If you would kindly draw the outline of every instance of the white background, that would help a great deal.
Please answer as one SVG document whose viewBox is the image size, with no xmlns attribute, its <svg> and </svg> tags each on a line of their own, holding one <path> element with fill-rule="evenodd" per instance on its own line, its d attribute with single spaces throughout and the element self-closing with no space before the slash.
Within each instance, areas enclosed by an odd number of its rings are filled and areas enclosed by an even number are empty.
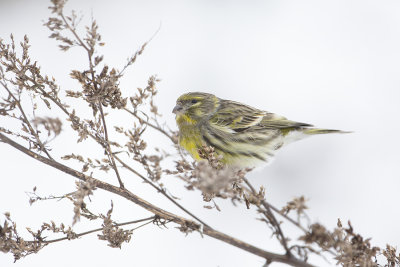
<svg viewBox="0 0 400 267">
<path fill-rule="evenodd" d="M 176 129 L 171 111 L 178 96 L 186 91 L 204 91 L 283 115 L 293 120 L 311 123 L 319 127 L 355 131 L 348 135 L 329 135 L 315 137 L 295 143 L 283 149 L 272 164 L 248 175 L 253 183 L 265 186 L 267 200 L 279 207 L 294 197 L 302 195 L 307 196 L 310 220 L 333 228 L 340 217 L 345 223 L 349 218 L 355 229 L 365 237 L 372 237 L 373 245 L 400 244 L 399 188 L 400 68 L 400 3 L 396 1 L 111 1 L 71 1 L 65 6 L 85 14 L 84 23 L 93 15 L 97 20 L 106 45 L 101 51 L 110 66 L 120 67 L 162 24 L 161 29 L 134 66 L 129 70 L 122 84 L 125 96 L 132 95 L 136 87 L 144 87 L 149 76 L 156 73 L 161 80 L 157 102 L 164 119 L 171 128 Z M 54 244 L 14 264 L 11 254 L 0 254 L 0 266 L 111 266 L 262 266 L 265 261 L 248 253 L 207 237 L 203 239 L 196 232 L 185 237 L 171 225 L 168 230 L 149 225 L 135 232 L 131 243 L 123 245 L 121 250 L 108 248 L 105 242 L 96 241 L 95 234 L 74 241 Z M 26 225 L 36 229 L 44 221 L 72 223 L 73 206 L 66 202 L 42 202 L 30 207 L 25 192 L 37 186 L 41 195 L 69 193 L 74 190 L 74 179 L 33 160 L 5 144 L 0 144 L 0 213 L 10 211 L 22 234 Z M 63 89 L 78 89 L 78 85 L 69 78 L 69 71 L 87 66 L 83 51 L 59 52 L 54 40 L 47 39 L 49 32 L 42 24 L 49 14 L 47 1 L 0 0 L 0 37 L 8 41 L 11 32 L 19 42 L 26 33 L 30 38 L 32 57 L 40 63 L 44 72 L 54 76 Z M 281 253 L 280 247 L 263 224 L 254 220 L 257 213 L 219 201 L 223 212 L 203 210 L 200 194 L 185 192 L 182 184 L 170 177 L 165 181 L 186 207 L 190 207 L 197 215 L 218 229 L 265 249 Z M 98 190 L 93 198 L 93 209 L 105 213 L 112 197 L 115 204 L 114 219 L 122 222 L 141 218 L 149 215 L 138 207 Z M 171 211 L 182 213 L 127 173 L 123 173 L 126 182 L 136 194 Z M 56 158 L 75 151 L 76 136 L 65 123 L 63 134 L 52 143 Z M 151 148 L 167 140 L 155 134 Z M 128 128 L 133 119 L 117 119 L 118 124 Z M 89 230 L 90 225 L 83 222 L 75 226 L 77 231 Z M 300 234 L 285 223 L 285 230 L 291 237 Z M 312 263 L 322 267 L 329 265 L 318 258 L 312 258 Z M 96 154 L 89 141 L 87 153 Z M 0 119 L 0 126 L 6 127 L 4 120 Z"/>
</svg>

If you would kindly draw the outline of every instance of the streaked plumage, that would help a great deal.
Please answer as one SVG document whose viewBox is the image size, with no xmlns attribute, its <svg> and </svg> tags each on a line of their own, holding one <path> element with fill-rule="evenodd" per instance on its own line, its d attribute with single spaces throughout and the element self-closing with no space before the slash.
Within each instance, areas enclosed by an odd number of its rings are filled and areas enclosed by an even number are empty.
<svg viewBox="0 0 400 267">
<path fill-rule="evenodd" d="M 257 165 L 258 163 L 265 162 L 272 158 L 276 150 L 293 141 L 301 139 L 314 134 L 337 133 L 346 133 L 339 130 L 334 130 L 311 128 L 313 125 L 288 120 L 284 117 L 265 111 L 261 110 L 233 101 L 221 99 L 211 94 L 198 92 L 184 94 L 178 98 L 176 106 L 173 111 L 176 115 L 176 121 L 179 128 L 179 144 L 190 153 L 195 160 L 200 160 L 198 149 L 205 145 L 214 147 L 216 153 L 223 156 L 222 160 L 226 165 L 242 167 L 251 167 Z"/>
</svg>

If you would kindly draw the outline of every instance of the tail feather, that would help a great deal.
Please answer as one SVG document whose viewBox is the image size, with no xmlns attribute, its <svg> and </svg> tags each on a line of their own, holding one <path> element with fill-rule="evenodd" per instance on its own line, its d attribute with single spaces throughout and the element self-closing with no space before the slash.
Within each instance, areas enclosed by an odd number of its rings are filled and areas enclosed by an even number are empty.
<svg viewBox="0 0 400 267">
<path fill-rule="evenodd" d="M 325 129 L 311 128 L 305 129 L 303 129 L 303 133 L 311 135 L 320 134 L 338 133 L 342 133 L 340 134 L 347 133 L 353 133 L 350 131 L 345 131 L 330 129 Z"/>
</svg>

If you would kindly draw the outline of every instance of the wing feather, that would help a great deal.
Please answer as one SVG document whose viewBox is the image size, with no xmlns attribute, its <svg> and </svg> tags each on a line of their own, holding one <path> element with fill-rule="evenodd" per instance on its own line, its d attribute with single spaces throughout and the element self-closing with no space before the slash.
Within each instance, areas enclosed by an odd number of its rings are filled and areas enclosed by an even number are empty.
<svg viewBox="0 0 400 267">
<path fill-rule="evenodd" d="M 209 121 L 211 126 L 230 133 L 239 132 L 243 131 L 251 127 L 259 124 L 267 114 L 267 112 L 253 108 L 249 106 L 236 102 L 232 101 L 220 100 L 220 104 L 219 108 L 215 114 L 211 117 Z"/>
<path fill-rule="evenodd" d="M 292 128 L 296 129 L 304 127 L 312 127 L 313 125 L 305 123 L 288 120 L 285 117 L 272 113 L 254 108 L 237 102 L 224 100 L 220 100 L 220 105 L 217 111 L 210 119 L 210 126 L 214 127 L 220 130 L 231 133 L 240 133 L 252 128 L 260 130 L 261 129 L 283 129 Z"/>
</svg>

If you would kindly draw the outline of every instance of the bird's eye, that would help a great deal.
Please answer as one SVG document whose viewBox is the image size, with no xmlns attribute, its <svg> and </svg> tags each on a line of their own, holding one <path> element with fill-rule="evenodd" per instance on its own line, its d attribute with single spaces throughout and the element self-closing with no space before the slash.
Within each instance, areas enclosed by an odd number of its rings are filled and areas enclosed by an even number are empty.
<svg viewBox="0 0 400 267">
<path fill-rule="evenodd" d="M 194 104 L 198 102 L 198 100 L 197 99 L 193 99 L 192 101 L 191 99 L 191 103 Z"/>
</svg>

